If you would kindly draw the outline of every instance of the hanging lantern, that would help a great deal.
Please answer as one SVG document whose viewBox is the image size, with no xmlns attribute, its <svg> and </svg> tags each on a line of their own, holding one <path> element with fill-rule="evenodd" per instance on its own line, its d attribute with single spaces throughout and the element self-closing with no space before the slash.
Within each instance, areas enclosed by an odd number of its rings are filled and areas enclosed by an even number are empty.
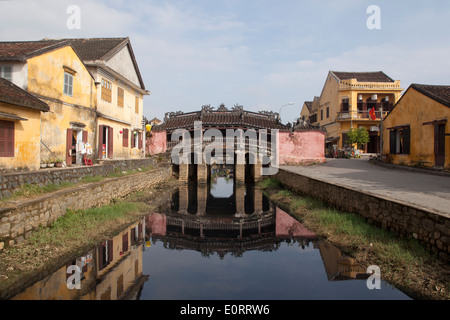
<svg viewBox="0 0 450 320">
<path fill-rule="evenodd" d="M 124 134 L 123 133 L 122 129 L 121 131 L 119 131 L 120 134 Z"/>
<path fill-rule="evenodd" d="M 152 127 L 152 125 L 148 124 L 146 126 L 146 131 L 149 132 L 151 131 Z"/>
</svg>

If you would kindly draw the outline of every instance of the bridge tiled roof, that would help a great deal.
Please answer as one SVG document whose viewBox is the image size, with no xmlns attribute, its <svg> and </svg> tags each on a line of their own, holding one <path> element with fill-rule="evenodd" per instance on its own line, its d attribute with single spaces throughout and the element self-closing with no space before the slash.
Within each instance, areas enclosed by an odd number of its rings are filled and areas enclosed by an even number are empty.
<svg viewBox="0 0 450 320">
<path fill-rule="evenodd" d="M 215 110 L 209 106 L 204 106 L 201 111 L 188 113 L 176 112 L 178 113 L 167 113 L 163 124 L 155 126 L 153 130 L 158 131 L 166 130 L 171 131 L 178 129 L 194 129 L 194 121 L 201 121 L 203 127 L 245 128 L 254 129 L 277 129 L 281 131 L 285 131 L 290 130 L 290 127 L 281 123 L 277 113 L 269 112 L 261 112 L 257 113 L 243 110 L 242 106 L 237 106 L 230 110 L 226 109 L 222 104 L 217 110 Z"/>
</svg>

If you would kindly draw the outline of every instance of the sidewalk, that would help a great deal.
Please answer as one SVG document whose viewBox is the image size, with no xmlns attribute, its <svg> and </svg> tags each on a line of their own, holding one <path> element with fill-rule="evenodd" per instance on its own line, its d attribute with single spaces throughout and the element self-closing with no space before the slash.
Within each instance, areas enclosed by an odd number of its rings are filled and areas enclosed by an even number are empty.
<svg viewBox="0 0 450 320">
<path fill-rule="evenodd" d="M 450 177 L 386 168 L 370 164 L 368 160 L 362 159 L 327 159 L 327 163 L 309 166 L 297 167 L 299 166 L 281 166 L 280 169 L 303 175 L 312 178 L 344 186 L 355 188 L 388 198 L 413 204 L 419 207 L 429 209 L 450 215 Z"/>
</svg>

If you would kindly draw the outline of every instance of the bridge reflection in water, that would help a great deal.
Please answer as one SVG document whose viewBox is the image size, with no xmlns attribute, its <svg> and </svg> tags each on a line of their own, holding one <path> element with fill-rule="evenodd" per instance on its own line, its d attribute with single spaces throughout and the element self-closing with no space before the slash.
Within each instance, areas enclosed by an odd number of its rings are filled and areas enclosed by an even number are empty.
<svg viewBox="0 0 450 320">
<path fill-rule="evenodd" d="M 221 261 L 226 257 L 237 258 L 236 261 L 244 259 L 247 253 L 261 252 L 261 254 L 279 251 L 288 246 L 297 247 L 306 252 L 320 252 L 319 265 L 324 266 L 325 272 L 308 280 L 314 287 L 325 278 L 328 283 L 343 280 L 367 278 L 366 270 L 357 265 L 353 259 L 345 256 L 335 247 L 329 243 L 320 239 L 298 221 L 269 201 L 259 189 L 249 185 L 236 187 L 231 178 L 232 172 L 225 174 L 218 172 L 212 173 L 212 182 L 206 186 L 187 185 L 181 187 L 157 213 L 152 213 L 141 219 L 108 241 L 99 244 L 80 257 L 59 267 L 55 266 L 54 271 L 12 298 L 19 300 L 75 299 L 96 300 L 131 299 L 164 299 L 159 290 L 166 292 L 168 287 L 177 292 L 166 299 L 176 298 L 189 299 L 186 290 L 176 289 L 178 285 L 173 276 L 180 272 L 170 270 L 182 264 L 184 258 L 180 251 L 187 252 L 200 252 L 202 261 L 197 263 L 205 264 L 204 258 L 217 255 Z M 67 283 L 69 276 L 66 268 L 71 265 L 78 265 L 82 273 L 80 290 L 69 289 Z M 167 276 L 157 274 L 155 265 L 164 260 L 164 255 L 155 256 L 160 251 L 159 247 L 174 253 L 162 268 Z M 180 267 L 187 273 L 181 279 L 194 278 L 192 285 L 201 286 L 197 281 L 201 281 L 205 276 L 202 271 L 195 277 L 193 268 Z M 287 276 L 301 278 L 304 273 L 316 272 L 322 268 L 315 264 L 312 270 L 295 270 L 295 274 Z M 365 284 L 361 284 L 354 297 L 361 298 L 360 293 L 369 294 Z M 293 289 L 286 288 L 287 294 L 298 295 L 298 286 Z M 400 292 L 395 292 L 394 298 L 408 298 Z M 313 293 L 310 288 L 306 296 L 299 298 L 314 298 Z M 290 269 L 279 260 L 281 270 Z M 298 257 L 299 251 L 293 251 L 288 255 Z M 231 275 L 236 274 L 236 269 L 226 269 Z M 156 290 L 156 297 L 148 293 L 148 290 Z M 280 276 L 284 271 L 278 272 L 272 276 Z M 250 300 L 256 297 L 244 296 Z M 232 296 L 237 300 L 243 297 Z M 153 280 L 148 282 L 150 274 Z M 158 284 L 158 278 L 164 283 Z M 227 295 L 219 298 L 226 299 Z M 206 296 L 211 293 L 202 293 Z M 212 292 L 218 292 L 217 288 Z M 321 295 L 315 297 L 321 299 Z"/>
</svg>

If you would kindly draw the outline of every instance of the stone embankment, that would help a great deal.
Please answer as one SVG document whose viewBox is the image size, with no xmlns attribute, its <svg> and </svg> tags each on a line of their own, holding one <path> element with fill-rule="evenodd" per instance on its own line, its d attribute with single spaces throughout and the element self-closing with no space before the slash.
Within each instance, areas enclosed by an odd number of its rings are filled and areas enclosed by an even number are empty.
<svg viewBox="0 0 450 320">
<path fill-rule="evenodd" d="M 154 158 L 147 158 L 145 159 L 115 160 L 102 160 L 100 165 L 61 168 L 41 169 L 43 170 L 17 173 L 8 173 L 0 175 L 0 199 L 8 197 L 23 185 L 37 185 L 42 186 L 50 184 L 54 184 L 58 185 L 63 182 L 78 182 L 83 178 L 87 176 L 107 176 L 113 172 L 148 167 L 154 165 Z"/>
<path fill-rule="evenodd" d="M 395 232 L 399 236 L 409 236 L 418 239 L 428 250 L 437 254 L 443 260 L 449 262 L 450 250 L 450 218 L 447 213 L 425 208 L 412 203 L 386 197 L 353 187 L 293 172 L 289 170 L 280 169 L 276 177 L 283 186 L 294 191 L 323 201 L 340 210 L 361 215 L 370 223 L 386 230 Z"/>
<path fill-rule="evenodd" d="M 108 204 L 114 199 L 124 198 L 132 193 L 153 187 L 169 179 L 171 175 L 171 169 L 167 167 L 161 167 L 154 170 L 105 179 L 99 182 L 88 183 L 62 189 L 57 191 L 28 199 L 22 199 L 4 202 L 0 208 L 0 250 L 19 242 L 30 236 L 31 232 L 41 226 L 47 226 L 53 221 L 66 214 L 67 210 L 81 210 Z M 62 174 L 71 176 L 78 181 L 79 176 L 87 175 L 114 170 L 114 164 L 89 167 L 84 167 L 65 171 L 72 171 Z M 136 162 L 132 165 L 138 167 L 140 163 Z M 51 172 L 57 176 L 58 173 Z"/>
</svg>

